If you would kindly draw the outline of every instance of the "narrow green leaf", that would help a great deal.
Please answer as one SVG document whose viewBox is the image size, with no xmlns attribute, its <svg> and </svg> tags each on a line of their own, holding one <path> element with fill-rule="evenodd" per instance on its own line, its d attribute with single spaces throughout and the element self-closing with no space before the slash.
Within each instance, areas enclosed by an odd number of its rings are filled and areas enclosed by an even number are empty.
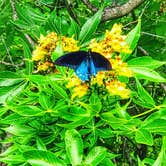
<svg viewBox="0 0 166 166">
<path fill-rule="evenodd" d="M 142 105 L 143 103 L 145 107 L 146 105 L 148 108 L 152 108 L 155 107 L 155 102 L 149 93 L 145 90 L 137 79 L 136 80 L 136 84 L 138 92 L 138 100 L 141 101 Z"/>
<path fill-rule="evenodd" d="M 48 109 L 53 105 L 52 100 L 51 102 L 51 97 L 46 94 L 43 92 L 44 93 L 40 93 L 39 98 L 39 102 L 42 107 L 47 110 Z"/>
<path fill-rule="evenodd" d="M 70 130 L 67 130 L 65 134 L 65 142 L 67 155 L 70 161 L 73 166 L 81 164 L 83 155 L 83 142 L 81 138 L 81 135 L 74 129 Z"/>
<path fill-rule="evenodd" d="M 19 83 L 25 79 L 17 78 L 8 78 L 4 79 L 6 78 L 1 79 L 0 77 L 0 86 L 11 86 Z"/>
<path fill-rule="evenodd" d="M 17 124 L 13 125 L 12 125 L 4 129 L 5 131 L 13 134 L 17 136 L 20 136 L 31 135 L 35 134 L 35 129 L 32 128 L 28 126 Z"/>
<path fill-rule="evenodd" d="M 62 98 L 66 100 L 68 99 L 68 96 L 65 90 L 60 86 L 54 82 L 50 82 L 53 89 L 57 98 L 61 99 Z"/>
<path fill-rule="evenodd" d="M 21 83 L 15 86 L 3 87 L 0 88 L 0 103 L 5 103 L 7 101 L 9 102 L 10 101 L 19 94 L 23 91 L 27 84 L 27 82 L 21 82 Z"/>
<path fill-rule="evenodd" d="M 30 47 L 24 40 L 21 40 L 23 47 L 24 53 L 25 67 L 25 74 L 31 75 L 30 74 L 32 73 L 33 69 L 33 65 L 32 56 L 30 55 L 32 55 Z"/>
<path fill-rule="evenodd" d="M 151 58 L 153 57 L 146 56 L 142 56 L 144 57 L 140 57 L 134 58 L 132 59 L 127 62 L 130 68 L 131 67 L 146 67 L 152 69 L 158 68 L 159 67 L 165 64 L 166 64 L 166 62 L 160 61 L 153 59 Z"/>
<path fill-rule="evenodd" d="M 141 19 L 138 19 L 138 23 L 135 28 L 130 31 L 127 36 L 126 41 L 130 47 L 130 48 L 132 51 L 136 48 L 138 41 L 140 37 L 141 27 Z M 121 55 L 123 60 L 126 60 L 130 55 L 131 54 L 124 53 L 119 54 Z"/>
<path fill-rule="evenodd" d="M 56 124 L 59 126 L 66 128 L 73 129 L 80 126 L 84 125 L 90 121 L 92 119 L 89 117 L 85 117 L 83 118 L 77 118 L 77 120 L 73 121 L 74 122 L 63 124 L 65 123 L 61 124 Z"/>
<path fill-rule="evenodd" d="M 163 140 L 162 147 L 160 152 L 156 160 L 152 166 L 165 166 L 166 164 L 166 159 L 165 161 L 166 157 L 166 138 L 164 135 Z"/>
<path fill-rule="evenodd" d="M 144 79 L 155 82 L 166 82 L 166 79 L 161 76 L 155 71 L 152 69 L 145 67 L 129 67 L 134 73 L 135 74 L 137 78 L 142 79 Z"/>
<path fill-rule="evenodd" d="M 23 155 L 27 161 L 29 163 L 33 166 L 66 166 L 66 164 L 61 160 L 54 155 L 54 153 L 48 151 L 36 150 L 29 150 L 31 151 L 27 151 L 23 153 Z"/>
<path fill-rule="evenodd" d="M 152 146 L 153 144 L 153 139 L 152 135 L 148 130 L 142 129 L 140 127 L 140 129 L 136 131 L 135 139 L 137 143 L 144 144 Z"/>
<path fill-rule="evenodd" d="M 68 31 L 69 35 L 69 36 L 73 36 L 74 33 L 74 38 L 77 39 L 78 39 L 78 35 L 80 32 L 80 28 L 78 24 L 70 17 L 70 25 L 72 26 L 70 26 Z"/>
<path fill-rule="evenodd" d="M 102 14 L 102 10 L 99 10 L 95 15 L 88 19 L 82 27 L 80 32 L 79 37 L 80 44 L 81 44 L 88 41 L 96 30 L 98 25 L 99 25 L 101 18 Z"/>
<path fill-rule="evenodd" d="M 36 142 L 37 148 L 38 150 L 42 150 L 46 151 L 47 150 L 46 146 L 40 137 L 36 137 Z"/>
<path fill-rule="evenodd" d="M 11 106 L 12 111 L 13 111 L 19 114 L 19 115 L 26 116 L 40 116 L 44 114 L 45 114 L 44 110 L 41 110 L 38 106 L 26 105 L 20 105 L 22 106 L 12 107 Z"/>
<path fill-rule="evenodd" d="M 85 164 L 94 165 L 92 166 L 96 166 L 106 157 L 107 151 L 106 153 L 106 148 L 98 146 L 96 147 L 95 147 L 90 151 L 85 159 Z"/>
</svg>

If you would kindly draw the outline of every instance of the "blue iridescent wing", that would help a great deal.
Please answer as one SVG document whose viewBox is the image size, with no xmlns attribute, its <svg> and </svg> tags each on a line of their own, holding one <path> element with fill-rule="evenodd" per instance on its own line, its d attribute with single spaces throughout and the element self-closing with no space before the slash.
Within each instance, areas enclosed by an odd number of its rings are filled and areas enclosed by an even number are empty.
<svg viewBox="0 0 166 166">
<path fill-rule="evenodd" d="M 89 61 L 87 57 L 85 57 L 81 64 L 75 69 L 75 72 L 78 77 L 83 81 L 89 81 L 91 76 L 88 70 L 89 65 Z"/>
<path fill-rule="evenodd" d="M 55 64 L 56 65 L 68 67 L 74 69 L 75 69 L 79 66 L 87 55 L 87 52 L 83 51 L 78 51 L 74 52 L 68 53 L 56 59 Z"/>
</svg>

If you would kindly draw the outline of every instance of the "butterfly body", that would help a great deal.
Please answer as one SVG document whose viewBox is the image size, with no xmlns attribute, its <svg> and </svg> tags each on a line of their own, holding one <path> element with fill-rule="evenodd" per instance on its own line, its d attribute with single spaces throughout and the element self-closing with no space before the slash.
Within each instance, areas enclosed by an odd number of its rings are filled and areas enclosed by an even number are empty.
<svg viewBox="0 0 166 166">
<path fill-rule="evenodd" d="M 94 52 L 76 51 L 78 52 L 72 52 L 64 55 L 58 58 L 55 62 L 56 65 L 68 67 L 73 69 L 78 77 L 83 81 L 89 81 L 93 75 L 94 77 L 99 71 L 112 70 L 110 62 L 104 57 L 98 53 Z"/>
</svg>

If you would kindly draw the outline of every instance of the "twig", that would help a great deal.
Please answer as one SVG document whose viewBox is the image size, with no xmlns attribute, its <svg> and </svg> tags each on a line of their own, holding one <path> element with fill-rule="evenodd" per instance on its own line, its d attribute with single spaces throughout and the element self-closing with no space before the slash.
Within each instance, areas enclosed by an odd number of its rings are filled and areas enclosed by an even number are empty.
<svg viewBox="0 0 166 166">
<path fill-rule="evenodd" d="M 146 32 L 141 32 L 141 34 L 149 35 L 150 36 L 159 38 L 164 39 L 166 39 L 166 37 L 161 36 L 153 34 Z"/>
<path fill-rule="evenodd" d="M 66 6 L 68 11 L 70 15 L 77 23 L 78 24 L 80 25 L 80 22 L 75 14 L 72 9 L 70 0 L 66 0 L 65 3 L 66 1 Z"/>
<path fill-rule="evenodd" d="M 0 64 L 3 64 L 7 66 L 12 66 L 17 68 L 23 66 L 24 64 L 24 62 L 22 62 L 22 63 L 17 65 L 9 63 L 4 61 L 0 61 Z"/>
<path fill-rule="evenodd" d="M 112 19 L 118 18 L 123 16 L 129 13 L 134 9 L 144 2 L 144 1 L 148 1 L 146 0 L 129 0 L 128 2 L 120 6 L 113 7 L 109 7 L 105 8 L 104 13 L 103 11 L 102 21 L 106 21 Z M 89 0 L 82 0 L 87 6 L 88 8 L 94 12 L 98 11 L 97 10 L 97 8 L 93 6 L 92 5 Z"/>
<path fill-rule="evenodd" d="M 12 10 L 13 16 L 13 20 L 17 20 L 18 18 L 15 6 L 15 4 L 14 0 L 10 0 L 10 2 Z M 33 48 L 35 45 L 35 44 L 31 37 L 27 34 L 24 34 L 25 37 L 31 45 Z"/>
<path fill-rule="evenodd" d="M 14 65 L 14 63 L 12 59 L 12 55 L 11 57 L 9 49 L 7 46 L 3 37 L 1 36 L 2 43 L 4 44 L 6 50 L 9 57 L 9 59 L 12 65 Z"/>
<path fill-rule="evenodd" d="M 137 47 L 139 51 L 140 50 L 144 55 L 149 56 L 149 54 L 143 47 L 139 46 Z"/>
</svg>

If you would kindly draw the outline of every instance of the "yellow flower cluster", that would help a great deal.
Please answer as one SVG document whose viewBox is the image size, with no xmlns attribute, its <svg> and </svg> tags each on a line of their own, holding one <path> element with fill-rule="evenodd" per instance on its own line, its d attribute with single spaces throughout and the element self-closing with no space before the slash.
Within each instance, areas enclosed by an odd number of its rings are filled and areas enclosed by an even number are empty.
<svg viewBox="0 0 166 166">
<path fill-rule="evenodd" d="M 34 61 L 38 61 L 43 60 L 51 56 L 52 52 L 55 48 L 57 44 L 58 40 L 58 38 L 57 34 L 52 32 L 53 33 L 48 34 L 45 38 L 43 35 L 40 36 L 39 43 L 36 48 L 32 53 L 32 60 Z"/>
<path fill-rule="evenodd" d="M 78 42 L 73 38 L 69 38 L 69 37 L 62 36 L 62 40 L 61 38 L 62 42 L 62 48 L 64 52 L 68 51 L 66 52 L 72 52 L 80 50 L 79 49 L 79 47 L 77 45 Z"/>
<path fill-rule="evenodd" d="M 72 101 L 75 97 L 79 97 L 79 98 L 84 96 L 87 92 L 88 88 L 88 85 L 86 83 L 82 83 L 80 79 L 74 75 L 70 80 L 67 85 L 66 87 L 69 88 L 73 88 L 72 92 L 73 92 L 72 96 L 71 97 Z"/>
<path fill-rule="evenodd" d="M 129 69 L 127 63 L 123 62 L 120 56 L 116 56 L 115 59 L 110 59 L 110 62 L 112 66 L 112 69 L 115 71 L 116 75 L 124 76 L 128 77 L 132 77 L 133 75 L 132 71 Z"/>
<path fill-rule="evenodd" d="M 32 53 L 32 60 L 35 61 L 36 61 L 37 71 L 51 71 L 51 68 L 53 72 L 55 67 L 53 64 L 51 58 L 53 52 L 60 42 L 61 44 L 62 42 L 62 49 L 64 52 L 68 52 L 80 50 L 79 49 L 78 45 L 77 47 L 77 42 L 73 37 L 71 38 L 64 36 L 58 37 L 57 33 L 53 32 L 51 33 L 50 33 L 46 36 L 41 35 L 39 40 L 38 43 L 39 43 L 36 47 L 36 48 Z"/>
<path fill-rule="evenodd" d="M 117 95 L 124 99 L 127 98 L 129 98 L 130 92 L 130 90 L 128 89 L 126 89 L 126 84 L 121 82 L 117 80 L 113 80 L 113 81 L 107 83 L 106 85 L 106 89 L 109 91 L 110 95 Z"/>
<path fill-rule="evenodd" d="M 124 99 L 130 97 L 130 90 L 126 88 L 126 84 L 119 81 L 118 76 L 132 77 L 133 75 L 132 71 L 128 68 L 127 63 L 123 62 L 120 56 L 116 56 L 122 52 L 127 53 L 131 53 L 129 47 L 125 41 L 126 36 L 122 35 L 122 26 L 117 24 L 116 23 L 110 31 L 106 30 L 104 38 L 100 41 L 95 40 L 97 39 L 92 39 L 90 44 L 88 48 L 93 52 L 97 52 L 106 57 L 110 62 L 112 66 L 112 70 L 108 71 L 102 71 L 98 72 L 96 76 L 92 78 L 90 84 L 85 83 L 87 82 L 82 82 L 79 78 L 74 75 L 69 81 L 66 87 L 72 90 L 72 94 L 71 99 L 73 99 L 76 97 L 82 97 L 86 94 L 88 90 L 90 85 L 97 85 L 104 88 L 108 91 L 110 95 L 115 95 L 119 96 Z M 77 51 L 80 49 L 77 44 L 78 43 L 72 36 L 71 38 L 64 36 L 59 37 L 56 33 L 52 32 L 46 36 L 41 36 L 39 40 L 39 44 L 33 52 L 32 55 L 32 60 L 36 62 L 37 71 L 41 71 L 54 72 L 55 70 L 55 66 L 52 62 L 51 56 L 53 52 L 59 44 L 62 46 L 62 51 L 67 52 L 72 52 Z"/>
<path fill-rule="evenodd" d="M 90 48 L 92 52 L 97 52 L 101 54 L 107 58 L 111 58 L 113 53 L 120 53 L 122 52 L 127 53 L 131 53 L 131 49 L 130 51 L 128 44 L 125 42 L 126 36 L 122 35 L 122 25 L 114 24 L 111 30 L 111 31 L 106 30 L 104 38 L 101 41 L 97 42 L 96 39 L 93 39 L 90 44 L 89 47 Z"/>
</svg>

